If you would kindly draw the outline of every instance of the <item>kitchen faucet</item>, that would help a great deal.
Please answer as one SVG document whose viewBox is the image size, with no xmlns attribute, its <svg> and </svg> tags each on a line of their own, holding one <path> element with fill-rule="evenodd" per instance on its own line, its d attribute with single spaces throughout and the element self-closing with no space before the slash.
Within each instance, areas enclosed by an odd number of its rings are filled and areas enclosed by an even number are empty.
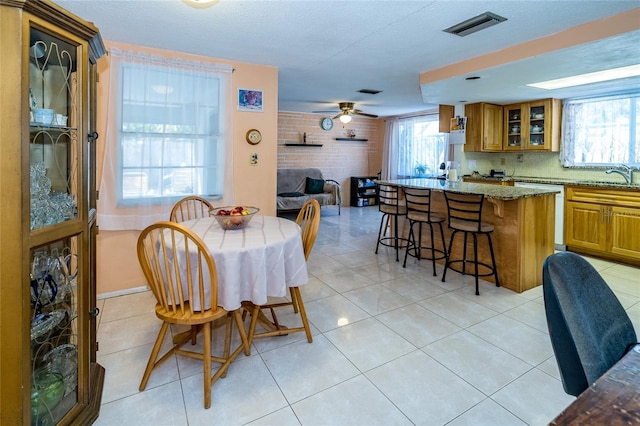
<svg viewBox="0 0 640 426">
<path fill-rule="evenodd" d="M 625 169 L 623 171 L 616 169 L 612 169 L 606 170 L 606 173 L 609 174 L 614 173 L 619 174 L 625 178 L 626 183 L 631 184 L 633 179 L 633 171 L 637 168 L 633 167 L 622 164 L 618 167 Z"/>
</svg>

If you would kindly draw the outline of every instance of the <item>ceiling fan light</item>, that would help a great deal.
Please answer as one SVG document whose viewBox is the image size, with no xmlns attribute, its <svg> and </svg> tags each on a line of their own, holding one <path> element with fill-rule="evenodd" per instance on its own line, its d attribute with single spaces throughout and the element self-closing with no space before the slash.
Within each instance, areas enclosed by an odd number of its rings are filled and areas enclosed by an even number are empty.
<svg viewBox="0 0 640 426">
<path fill-rule="evenodd" d="M 218 0 L 183 0 L 183 2 L 192 7 L 201 9 L 210 7 L 218 3 L 220 1 Z"/>
<path fill-rule="evenodd" d="M 346 124 L 350 122 L 352 119 L 352 117 L 347 113 L 342 114 L 339 118 L 341 122 Z"/>
</svg>

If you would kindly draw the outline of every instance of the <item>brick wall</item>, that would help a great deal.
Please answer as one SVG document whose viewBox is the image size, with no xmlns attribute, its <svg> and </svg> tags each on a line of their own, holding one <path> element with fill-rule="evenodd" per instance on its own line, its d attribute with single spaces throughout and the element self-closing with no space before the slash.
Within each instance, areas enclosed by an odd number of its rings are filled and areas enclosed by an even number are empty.
<svg viewBox="0 0 640 426">
<path fill-rule="evenodd" d="M 344 124 L 338 120 L 334 120 L 334 128 L 329 131 L 325 131 L 319 126 L 323 115 L 288 112 L 278 112 L 278 154 L 277 163 L 279 168 L 314 167 L 319 168 L 326 179 L 334 179 L 342 184 L 343 205 L 349 205 L 350 176 L 376 176 L 380 169 L 381 159 L 381 148 L 384 135 L 380 128 L 380 120 L 362 117 L 354 117 L 350 123 Z M 322 144 L 322 147 L 293 147 L 285 146 L 286 143 L 303 143 L 303 135 L 306 131 L 306 144 Z M 336 138 L 349 138 L 348 132 L 351 128 L 356 130 L 356 139 L 366 139 L 369 141 L 363 142 L 353 140 L 337 142 Z"/>
</svg>

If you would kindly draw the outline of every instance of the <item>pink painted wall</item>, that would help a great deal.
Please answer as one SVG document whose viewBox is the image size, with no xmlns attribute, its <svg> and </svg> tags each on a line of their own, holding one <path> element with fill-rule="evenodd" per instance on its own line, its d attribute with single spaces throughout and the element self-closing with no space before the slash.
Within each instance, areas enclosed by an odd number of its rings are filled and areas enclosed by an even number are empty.
<svg viewBox="0 0 640 426">
<path fill-rule="evenodd" d="M 234 102 L 238 88 L 257 89 L 263 90 L 264 112 L 240 112 L 233 108 L 233 133 L 234 149 L 233 154 L 235 203 L 259 206 L 264 215 L 274 215 L 276 208 L 275 197 L 276 187 L 278 116 L 277 108 L 278 74 L 276 67 L 234 62 L 215 58 L 196 57 L 200 60 L 233 65 L 232 81 L 234 98 L 228 102 Z M 146 285 L 137 260 L 136 247 L 139 231 L 100 231 L 97 240 L 97 295 L 113 295 Z M 106 134 L 106 106 L 109 78 L 100 78 L 98 86 L 98 134 Z M 194 58 L 194 56 L 176 52 L 170 52 L 123 44 L 106 42 L 107 49 L 114 46 L 124 50 L 132 50 L 175 57 Z M 257 146 L 249 145 L 245 140 L 246 131 L 252 128 L 260 129 L 264 140 Z M 99 71 L 101 75 L 108 71 L 110 57 L 106 56 L 99 60 Z M 258 166 L 249 166 L 249 157 L 252 152 L 258 153 L 259 159 Z M 102 170 L 98 167 L 99 175 Z"/>
</svg>

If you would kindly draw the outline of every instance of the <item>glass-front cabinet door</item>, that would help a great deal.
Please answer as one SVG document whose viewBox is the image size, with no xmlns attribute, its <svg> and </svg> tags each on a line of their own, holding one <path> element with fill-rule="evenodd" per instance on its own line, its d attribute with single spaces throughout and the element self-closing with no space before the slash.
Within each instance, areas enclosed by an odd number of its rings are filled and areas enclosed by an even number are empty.
<svg viewBox="0 0 640 426">
<path fill-rule="evenodd" d="M 83 83 L 87 77 L 86 43 L 68 35 L 64 37 L 45 25 L 34 21 L 29 31 L 29 179 L 31 243 L 29 292 L 30 296 L 31 382 L 30 400 L 31 425 L 52 425 L 57 423 L 82 400 L 81 390 L 88 360 L 86 339 L 80 339 L 87 313 L 78 308 L 88 289 L 78 283 L 85 283 L 86 227 L 87 198 L 84 183 L 87 163 L 83 137 L 86 132 Z"/>
<path fill-rule="evenodd" d="M 29 49 L 29 113 L 30 143 L 29 147 L 30 179 L 30 227 L 32 231 L 78 218 L 78 202 L 84 200 L 84 195 L 78 190 L 84 185 L 79 170 L 83 169 L 83 151 L 79 133 L 82 129 L 82 93 L 79 84 L 86 77 L 82 75 L 83 68 L 78 61 L 82 54 L 82 45 L 56 37 L 53 33 L 31 27 Z"/>
<path fill-rule="evenodd" d="M 503 149 L 507 151 L 515 150 L 550 151 L 559 151 L 561 101 L 554 99 L 545 99 L 518 104 L 504 106 L 504 138 Z"/>
</svg>

